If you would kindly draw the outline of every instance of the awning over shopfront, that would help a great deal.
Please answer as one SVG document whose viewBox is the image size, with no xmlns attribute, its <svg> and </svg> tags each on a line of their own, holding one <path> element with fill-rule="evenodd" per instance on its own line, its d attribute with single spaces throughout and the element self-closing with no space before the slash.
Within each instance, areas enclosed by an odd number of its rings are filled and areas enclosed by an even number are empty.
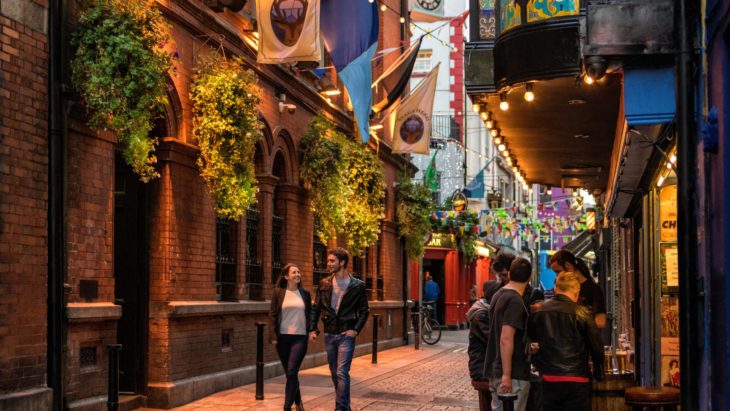
<svg viewBox="0 0 730 411">
<path fill-rule="evenodd" d="M 569 251 L 579 258 L 583 258 L 591 252 L 595 252 L 595 244 L 592 231 L 584 231 L 572 240 L 561 249 Z M 595 259 L 595 256 L 591 257 Z"/>
<path fill-rule="evenodd" d="M 673 67 L 646 69 L 626 69 L 624 73 L 622 110 L 623 116 L 619 120 L 616 137 L 618 144 L 614 147 L 612 164 L 610 185 L 608 190 L 607 215 L 611 217 L 624 217 L 636 195 L 645 187 L 644 174 L 653 156 L 662 155 L 654 148 L 668 145 L 672 129 L 671 125 L 676 112 L 675 91 L 675 76 Z"/>
</svg>

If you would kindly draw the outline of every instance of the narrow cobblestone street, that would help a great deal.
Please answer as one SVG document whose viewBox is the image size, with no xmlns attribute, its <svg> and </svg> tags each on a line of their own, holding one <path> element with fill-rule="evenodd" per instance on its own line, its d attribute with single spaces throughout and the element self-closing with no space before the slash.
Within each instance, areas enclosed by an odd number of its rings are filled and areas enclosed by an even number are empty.
<svg viewBox="0 0 730 411">
<path fill-rule="evenodd" d="M 371 364 L 370 354 L 353 359 L 351 381 L 352 410 L 478 410 L 477 394 L 470 385 L 467 367 L 467 331 L 444 332 L 442 340 L 434 346 L 421 345 L 421 350 L 416 351 L 412 345 L 379 352 L 377 365 Z M 204 410 L 230 411 L 237 410 L 278 410 L 282 409 L 285 378 L 280 376 L 265 381 L 265 400 L 260 401 L 254 400 L 255 384 L 248 385 L 217 393 L 173 410 L 179 411 Z M 325 410 L 330 411 L 334 409 L 334 393 L 327 365 L 301 371 L 300 376 L 304 404 L 307 410 Z"/>
</svg>

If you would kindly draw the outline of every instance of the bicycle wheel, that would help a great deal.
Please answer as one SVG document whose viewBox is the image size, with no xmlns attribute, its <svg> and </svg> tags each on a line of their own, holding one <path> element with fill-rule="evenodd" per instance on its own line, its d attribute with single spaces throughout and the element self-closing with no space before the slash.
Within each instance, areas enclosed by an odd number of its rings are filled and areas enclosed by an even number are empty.
<svg viewBox="0 0 730 411">
<path fill-rule="evenodd" d="M 421 335 L 422 339 L 426 344 L 433 345 L 439 341 L 441 337 L 441 329 L 439 324 L 435 319 L 429 318 L 424 321 L 424 326 Z"/>
</svg>

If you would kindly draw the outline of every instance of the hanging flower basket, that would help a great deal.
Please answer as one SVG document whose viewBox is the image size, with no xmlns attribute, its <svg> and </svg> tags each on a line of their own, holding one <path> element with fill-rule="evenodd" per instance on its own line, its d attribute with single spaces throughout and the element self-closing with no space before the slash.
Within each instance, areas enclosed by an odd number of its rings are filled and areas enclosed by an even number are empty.
<svg viewBox="0 0 730 411">
<path fill-rule="evenodd" d="M 217 57 L 203 65 L 194 79 L 191 88 L 191 99 L 193 103 L 193 133 L 201 150 L 197 163 L 214 201 L 217 217 L 238 220 L 255 201 L 258 190 L 254 166 L 255 144 L 260 140 L 263 125 L 258 116 L 258 108 L 261 92 L 257 85 L 257 78 L 253 71 L 244 69 L 243 62 L 238 59 L 227 60 L 222 57 Z"/>
</svg>

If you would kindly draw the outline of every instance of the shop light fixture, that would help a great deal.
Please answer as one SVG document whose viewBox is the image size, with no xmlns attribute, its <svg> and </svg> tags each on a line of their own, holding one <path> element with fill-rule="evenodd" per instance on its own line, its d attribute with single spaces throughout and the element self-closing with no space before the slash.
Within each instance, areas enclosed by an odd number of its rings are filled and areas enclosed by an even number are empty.
<svg viewBox="0 0 730 411">
<path fill-rule="evenodd" d="M 374 4 L 374 0 L 368 0 L 368 2 L 372 4 L 373 2 Z"/>
<path fill-rule="evenodd" d="M 387 9 L 387 5 L 384 3 L 383 2 L 380 8 L 382 12 L 385 12 Z"/>
<path fill-rule="evenodd" d="M 339 95 L 341 94 L 341 90 L 337 88 L 333 85 L 330 86 L 321 90 L 320 93 L 321 94 L 325 96 L 334 96 Z"/>
<path fill-rule="evenodd" d="M 490 130 L 494 128 L 494 122 L 495 121 L 491 120 L 491 113 L 488 114 L 490 114 L 490 118 L 486 120 L 485 124 L 487 128 L 488 129 Z"/>
<path fill-rule="evenodd" d="M 492 137 L 497 137 L 499 134 L 499 129 L 495 127 L 490 130 L 490 135 L 491 133 Z"/>
<path fill-rule="evenodd" d="M 509 157 L 504 160 L 507 162 L 508 166 L 512 166 L 513 162 L 511 158 L 512 157 Z"/>
<path fill-rule="evenodd" d="M 484 111 L 483 110 L 480 114 L 480 116 L 483 121 L 487 121 L 488 117 L 488 112 Z"/>
<path fill-rule="evenodd" d="M 399 20 L 401 24 L 404 24 L 406 21 L 405 17 L 401 16 Z"/>
<path fill-rule="evenodd" d="M 494 144 L 499 146 L 499 145 L 503 143 L 503 138 L 502 136 L 498 136 L 494 138 Z"/>
<path fill-rule="evenodd" d="M 501 92 L 503 93 L 500 93 L 500 102 L 499 106 L 502 111 L 507 111 L 509 108 L 509 104 L 507 100 L 507 95 L 505 92 Z"/>
<path fill-rule="evenodd" d="M 535 95 L 533 91 L 533 87 L 532 83 L 527 83 L 525 87 L 526 89 L 524 96 L 524 98 L 527 102 L 531 102 L 535 100 Z"/>
<path fill-rule="evenodd" d="M 472 106 L 472 111 L 475 113 L 479 113 L 481 105 L 478 103 L 473 103 Z"/>
<path fill-rule="evenodd" d="M 498 147 L 497 147 L 500 152 L 502 152 L 506 151 L 506 145 L 503 143 L 498 144 Z"/>
<path fill-rule="evenodd" d="M 583 78 L 583 82 L 584 80 L 585 84 L 590 85 L 594 84 L 595 81 L 594 78 L 587 74 L 585 74 Z"/>
<path fill-rule="evenodd" d="M 572 189 L 572 196 L 574 197 L 578 197 L 578 193 L 579 194 L 577 189 Z"/>
<path fill-rule="evenodd" d="M 677 159 L 676 154 L 672 154 L 670 158 L 670 162 L 673 164 L 675 164 Z"/>
<path fill-rule="evenodd" d="M 515 165 L 514 167 L 513 165 L 512 170 L 514 174 L 518 174 L 519 170 Z"/>
<path fill-rule="evenodd" d="M 663 185 L 665 178 L 665 176 L 661 175 L 660 176 L 657 182 L 657 187 L 661 187 Z"/>
<path fill-rule="evenodd" d="M 527 183 L 525 183 L 527 182 L 523 183 L 523 189 L 526 191 L 530 190 L 529 189 L 529 187 Z"/>
<path fill-rule="evenodd" d="M 506 149 L 501 151 L 502 156 L 506 158 L 507 157 L 509 156 L 509 153 Z"/>
<path fill-rule="evenodd" d="M 552 194 L 552 190 L 550 185 L 547 185 L 546 188 L 546 195 L 551 196 Z"/>
</svg>

